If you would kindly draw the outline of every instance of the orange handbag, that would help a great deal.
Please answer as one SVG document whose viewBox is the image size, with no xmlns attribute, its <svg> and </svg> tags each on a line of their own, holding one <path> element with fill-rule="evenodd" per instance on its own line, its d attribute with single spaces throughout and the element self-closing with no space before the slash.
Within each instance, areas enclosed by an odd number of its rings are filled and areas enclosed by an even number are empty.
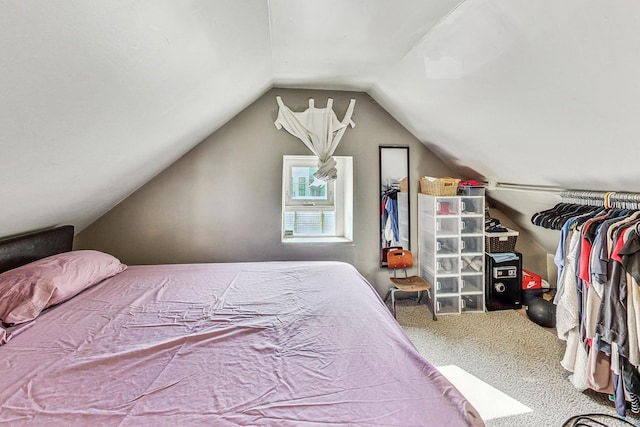
<svg viewBox="0 0 640 427">
<path fill-rule="evenodd" d="M 388 256 L 388 267 L 392 269 L 409 268 L 413 266 L 413 260 L 412 253 L 408 250 L 401 249 L 397 250 L 389 251 Z"/>
<path fill-rule="evenodd" d="M 402 249 L 402 246 L 389 246 L 391 247 L 386 247 L 382 248 L 382 262 L 384 263 L 388 263 L 388 253 L 394 250 Z"/>
</svg>

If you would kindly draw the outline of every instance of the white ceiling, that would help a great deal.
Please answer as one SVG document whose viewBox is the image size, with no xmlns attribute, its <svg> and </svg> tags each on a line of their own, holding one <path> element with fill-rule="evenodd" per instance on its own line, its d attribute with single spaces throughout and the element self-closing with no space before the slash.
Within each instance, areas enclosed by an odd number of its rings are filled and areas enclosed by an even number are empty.
<svg viewBox="0 0 640 427">
<path fill-rule="evenodd" d="M 73 223 L 81 230 L 182 155 L 273 86 L 366 91 L 415 135 L 465 176 L 500 182 L 555 186 L 577 189 L 640 191 L 635 138 L 640 134 L 640 36 L 640 3 L 633 0 L 604 1 L 448 0 L 107 0 L 89 2 L 78 0 L 0 0 L 0 148 L 0 201 L 0 236 L 64 222 Z M 525 193 L 494 194 L 495 198 L 525 217 L 545 201 L 530 204 Z"/>
</svg>

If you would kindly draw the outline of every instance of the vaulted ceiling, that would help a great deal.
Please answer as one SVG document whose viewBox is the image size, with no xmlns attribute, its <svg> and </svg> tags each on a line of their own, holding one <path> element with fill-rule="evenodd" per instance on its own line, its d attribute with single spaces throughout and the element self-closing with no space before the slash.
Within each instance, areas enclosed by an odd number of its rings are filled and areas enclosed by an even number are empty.
<svg viewBox="0 0 640 427">
<path fill-rule="evenodd" d="M 462 175 L 496 182 L 600 190 L 639 191 L 636 139 L 640 133 L 640 36 L 640 3 L 630 0 L 606 1 L 444 0 L 109 0 L 87 2 L 76 0 L 0 0 L 0 150 L 0 236 L 66 221 L 83 228 L 145 183 L 273 86 L 366 91 L 410 131 Z M 543 197 L 495 191 L 492 198 L 523 217 L 552 201 Z"/>
</svg>

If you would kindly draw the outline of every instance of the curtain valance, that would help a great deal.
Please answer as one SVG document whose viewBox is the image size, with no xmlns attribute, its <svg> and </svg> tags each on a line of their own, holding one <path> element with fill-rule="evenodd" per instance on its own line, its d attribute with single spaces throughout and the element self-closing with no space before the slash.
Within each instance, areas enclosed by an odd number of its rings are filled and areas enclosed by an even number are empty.
<svg viewBox="0 0 640 427">
<path fill-rule="evenodd" d="M 300 139 L 319 160 L 318 171 L 314 174 L 315 178 L 328 182 L 335 180 L 337 176 L 336 163 L 332 156 L 348 126 L 356 127 L 351 118 L 355 104 L 355 99 L 351 99 L 344 117 L 340 122 L 333 110 L 333 99 L 328 97 L 327 108 L 315 108 L 314 99 L 309 99 L 309 108 L 301 112 L 292 112 L 283 102 L 279 95 L 276 99 L 279 106 L 278 116 L 274 124 L 279 129 L 283 128 L 293 135 Z"/>
</svg>

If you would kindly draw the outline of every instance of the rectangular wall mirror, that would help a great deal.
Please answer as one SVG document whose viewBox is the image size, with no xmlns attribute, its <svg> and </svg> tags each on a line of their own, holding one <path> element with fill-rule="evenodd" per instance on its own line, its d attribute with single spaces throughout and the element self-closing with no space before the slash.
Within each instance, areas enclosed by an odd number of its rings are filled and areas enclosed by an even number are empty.
<svg viewBox="0 0 640 427">
<path fill-rule="evenodd" d="M 397 248 L 410 249 L 409 180 L 409 146 L 400 146 L 384 145 L 379 147 L 380 211 L 380 267 L 387 267 L 387 253 L 390 249 Z"/>
</svg>

